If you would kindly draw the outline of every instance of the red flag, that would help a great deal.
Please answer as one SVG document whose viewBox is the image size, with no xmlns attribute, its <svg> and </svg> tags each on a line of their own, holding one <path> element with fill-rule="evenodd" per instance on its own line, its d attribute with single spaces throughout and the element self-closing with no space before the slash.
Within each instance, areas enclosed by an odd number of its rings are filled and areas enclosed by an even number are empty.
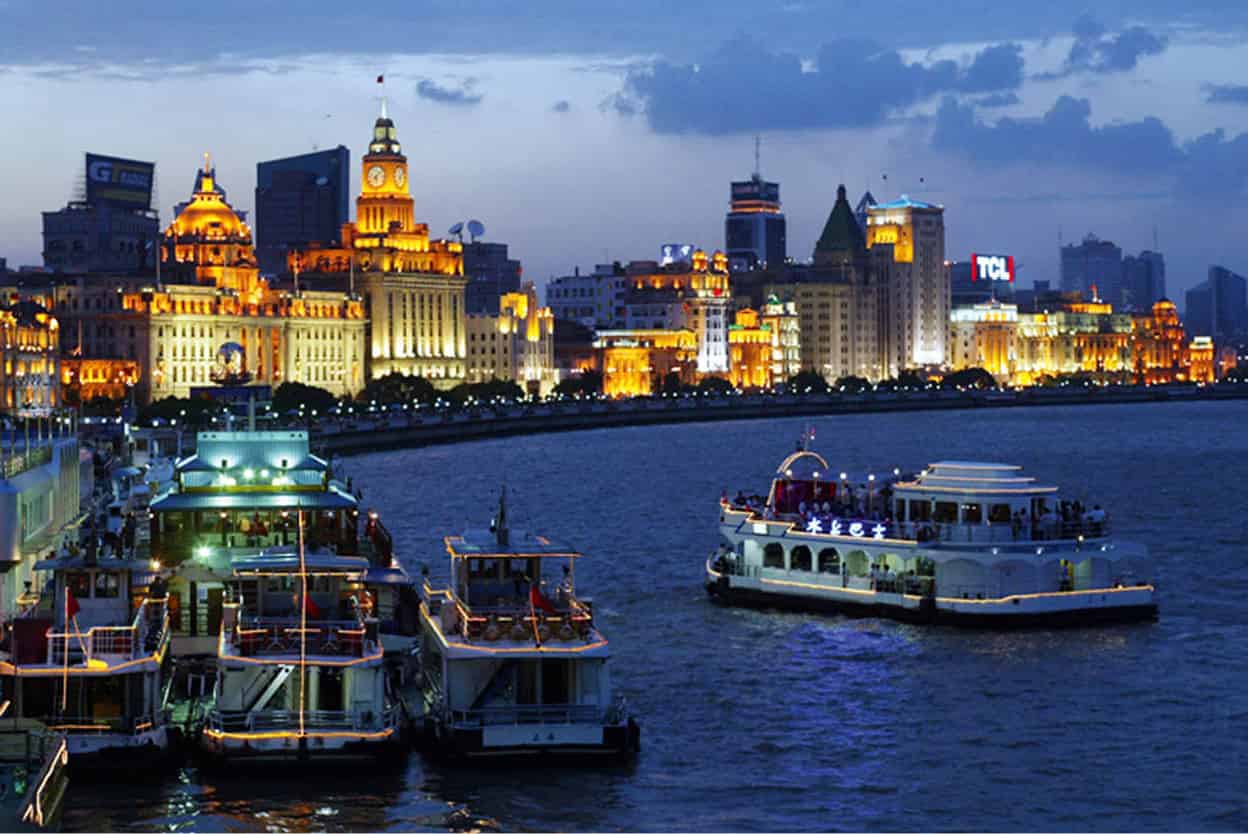
<svg viewBox="0 0 1248 834">
<path fill-rule="evenodd" d="M 79 604 L 72 591 L 67 586 L 66 591 L 66 615 L 67 619 L 71 619 L 77 615 L 81 609 Z"/>
<path fill-rule="evenodd" d="M 305 613 L 310 617 L 316 619 L 322 617 L 322 611 L 310 596 L 305 596 Z"/>
<path fill-rule="evenodd" d="M 376 81 L 376 83 L 381 84 L 385 83 L 384 82 L 384 75 L 378 75 Z"/>
<path fill-rule="evenodd" d="M 544 595 L 536 584 L 530 585 L 530 600 L 531 604 L 535 609 L 539 609 L 546 613 L 558 613 L 553 604 Z"/>
</svg>

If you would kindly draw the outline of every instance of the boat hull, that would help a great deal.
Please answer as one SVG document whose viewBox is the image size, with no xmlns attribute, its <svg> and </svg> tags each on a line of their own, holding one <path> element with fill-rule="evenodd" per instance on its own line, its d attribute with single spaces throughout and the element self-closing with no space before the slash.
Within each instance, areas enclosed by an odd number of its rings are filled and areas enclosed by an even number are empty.
<svg viewBox="0 0 1248 834">
<path fill-rule="evenodd" d="M 775 609 L 856 617 L 878 617 L 913 623 L 986 629 L 1052 628 L 1153 621 L 1158 618 L 1158 607 L 1150 592 L 1119 604 L 1105 605 L 1098 595 L 1081 595 L 1083 602 L 1073 596 L 1064 601 L 1059 593 L 1052 596 L 1045 606 L 1011 611 L 1011 601 L 959 601 L 943 604 L 932 598 L 903 597 L 899 594 L 868 594 L 847 598 L 824 595 L 786 593 L 733 585 L 726 576 L 706 581 L 706 590 L 713 601 L 726 605 L 763 609 Z M 993 610 L 977 610 L 990 606 Z"/>
<path fill-rule="evenodd" d="M 558 728 L 538 726 L 514 726 L 466 729 L 446 726 L 434 721 L 426 722 L 422 748 L 435 757 L 450 760 L 493 760 L 538 759 L 545 761 L 628 760 L 640 750 L 640 726 L 631 720 L 626 723 L 614 725 L 566 725 Z"/>
<path fill-rule="evenodd" d="M 206 765 L 222 766 L 226 764 L 275 762 L 329 764 L 343 764 L 372 761 L 400 755 L 404 748 L 400 741 L 400 732 L 396 729 L 383 738 L 371 739 L 332 737 L 327 738 L 315 735 L 299 737 L 295 734 L 284 734 L 278 738 L 243 738 L 216 735 L 206 732 L 202 735 L 199 752 Z"/>
<path fill-rule="evenodd" d="M 174 731 L 160 728 L 136 734 L 71 732 L 66 734 L 66 742 L 69 755 L 69 767 L 74 774 L 114 775 L 121 776 L 134 770 L 154 769 L 164 766 L 175 754 Z"/>
</svg>

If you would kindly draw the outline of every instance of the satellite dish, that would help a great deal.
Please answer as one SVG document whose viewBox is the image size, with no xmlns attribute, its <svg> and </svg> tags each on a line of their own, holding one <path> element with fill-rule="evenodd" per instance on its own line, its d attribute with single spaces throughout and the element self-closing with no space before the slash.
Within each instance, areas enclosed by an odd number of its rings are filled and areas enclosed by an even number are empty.
<svg viewBox="0 0 1248 834">
<path fill-rule="evenodd" d="M 467 229 L 473 241 L 484 234 L 485 228 L 481 222 L 477 220 L 469 220 L 467 224 Z"/>
<path fill-rule="evenodd" d="M 448 235 L 455 236 L 459 238 L 462 242 L 462 231 L 464 224 L 462 221 L 452 225 L 448 231 Z"/>
</svg>

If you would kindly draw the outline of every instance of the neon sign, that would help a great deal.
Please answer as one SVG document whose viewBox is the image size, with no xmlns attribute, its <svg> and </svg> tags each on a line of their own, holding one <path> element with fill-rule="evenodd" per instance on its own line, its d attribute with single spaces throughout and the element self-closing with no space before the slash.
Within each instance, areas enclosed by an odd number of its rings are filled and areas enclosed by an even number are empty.
<svg viewBox="0 0 1248 834">
<path fill-rule="evenodd" d="M 808 520 L 806 526 L 806 532 L 836 536 L 847 536 L 855 538 L 861 538 L 884 539 L 888 537 L 888 522 L 860 519 L 843 519 L 831 516 L 814 515 Z"/>
<path fill-rule="evenodd" d="M 1001 255 L 971 254 L 971 278 L 972 282 L 979 280 L 992 281 L 1004 281 L 1013 282 L 1015 278 L 1015 262 L 1013 256 Z"/>
</svg>

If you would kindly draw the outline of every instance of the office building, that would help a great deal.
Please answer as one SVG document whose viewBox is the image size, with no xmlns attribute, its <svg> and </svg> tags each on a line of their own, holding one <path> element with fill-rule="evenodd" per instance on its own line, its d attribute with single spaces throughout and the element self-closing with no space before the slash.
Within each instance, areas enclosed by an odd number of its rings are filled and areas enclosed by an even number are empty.
<svg viewBox="0 0 1248 834">
<path fill-rule="evenodd" d="M 549 309 L 540 307 L 535 286 L 529 281 L 518 292 L 505 294 L 500 300 L 499 315 L 469 314 L 465 320 L 468 339 L 467 366 L 467 381 L 471 383 L 487 382 L 496 379 L 516 382 L 527 394 L 541 396 L 549 394 L 558 382 L 554 356 L 554 317 Z"/>
<path fill-rule="evenodd" d="M 1101 300 L 1116 308 L 1123 307 L 1123 261 L 1121 248 L 1110 242 L 1089 233 L 1080 244 L 1069 244 L 1061 248 L 1061 279 L 1060 288 L 1063 293 L 1080 293 L 1086 301 Z"/>
<path fill-rule="evenodd" d="M 508 244 L 473 241 L 463 245 L 463 268 L 467 283 L 465 291 L 465 306 L 467 314 L 499 315 L 501 298 L 506 294 L 520 292 L 522 269 L 520 261 L 509 257 Z"/>
<path fill-rule="evenodd" d="M 60 325 L 45 307 L 34 301 L 20 300 L 11 305 L 0 304 L 0 411 L 25 416 L 47 415 L 62 404 L 59 351 Z"/>
<path fill-rule="evenodd" d="M 265 275 L 281 275 L 287 271 L 287 256 L 289 251 L 307 246 L 314 242 L 340 242 L 342 226 L 349 221 L 350 152 L 344 145 L 332 149 L 257 163 L 255 199 L 256 251 L 259 268 Z"/>
<path fill-rule="evenodd" d="M 786 221 L 781 209 L 778 183 L 764 181 L 757 170 L 748 181 L 731 182 L 730 209 L 725 218 L 725 249 L 731 270 L 735 272 L 782 265 L 786 257 Z"/>
<path fill-rule="evenodd" d="M 1166 274 L 1164 256 L 1159 252 L 1144 250 L 1138 255 L 1124 257 L 1122 270 L 1123 278 L 1123 308 L 1134 312 L 1147 313 L 1156 302 L 1166 297 Z"/>
<path fill-rule="evenodd" d="M 629 287 L 629 282 L 624 268 L 619 262 L 597 265 L 591 273 L 582 274 L 577 266 L 573 275 L 560 277 L 548 282 L 545 289 L 546 303 L 558 320 L 577 322 L 585 327 L 606 329 L 624 326 L 625 309 L 624 300 Z"/>
<path fill-rule="evenodd" d="M 1244 335 L 1248 330 L 1248 285 L 1243 277 L 1221 266 L 1210 266 L 1207 279 L 1186 292 L 1186 323 L 1189 331 L 1198 336 L 1208 336 L 1220 341 Z"/>
</svg>

